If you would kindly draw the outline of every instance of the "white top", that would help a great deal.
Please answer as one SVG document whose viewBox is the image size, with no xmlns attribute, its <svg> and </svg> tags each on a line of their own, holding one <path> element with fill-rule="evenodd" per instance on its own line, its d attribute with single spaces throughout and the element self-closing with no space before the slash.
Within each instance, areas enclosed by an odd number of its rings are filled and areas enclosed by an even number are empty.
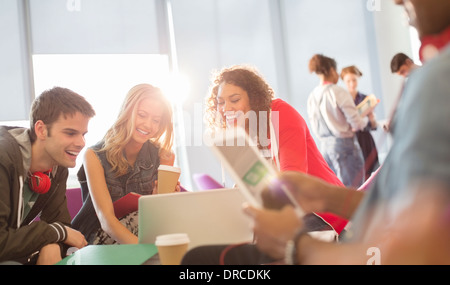
<svg viewBox="0 0 450 285">
<path fill-rule="evenodd" d="M 320 137 L 315 127 L 320 116 L 315 116 L 316 112 L 321 112 L 322 116 L 333 136 L 341 138 L 349 138 L 354 136 L 354 132 L 365 128 L 369 120 L 367 117 L 361 117 L 358 112 L 352 97 L 348 91 L 337 85 L 333 84 L 319 85 L 312 91 L 308 99 L 308 113 L 312 128 L 311 128 L 317 137 Z"/>
<path fill-rule="evenodd" d="M 156 237 L 155 244 L 157 246 L 168 246 L 184 244 L 188 244 L 190 241 L 188 235 L 185 233 L 173 233 L 175 234 L 170 234 L 160 235 Z"/>
</svg>

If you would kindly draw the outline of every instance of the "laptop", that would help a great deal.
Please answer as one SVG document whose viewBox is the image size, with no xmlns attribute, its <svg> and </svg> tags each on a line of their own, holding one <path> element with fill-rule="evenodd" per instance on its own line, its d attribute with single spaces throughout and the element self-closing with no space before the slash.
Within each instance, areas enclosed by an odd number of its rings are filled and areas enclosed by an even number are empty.
<svg viewBox="0 0 450 285">
<path fill-rule="evenodd" d="M 251 220 L 243 211 L 242 206 L 246 199 L 238 189 L 228 189 L 224 188 L 211 190 L 152 195 L 148 195 L 140 197 L 138 202 L 139 206 L 139 231 L 138 235 L 139 243 L 155 243 L 156 236 L 164 234 L 181 233 L 187 233 L 190 240 L 189 248 L 204 245 L 231 244 L 235 243 L 250 242 L 253 240 L 253 234 Z"/>
</svg>

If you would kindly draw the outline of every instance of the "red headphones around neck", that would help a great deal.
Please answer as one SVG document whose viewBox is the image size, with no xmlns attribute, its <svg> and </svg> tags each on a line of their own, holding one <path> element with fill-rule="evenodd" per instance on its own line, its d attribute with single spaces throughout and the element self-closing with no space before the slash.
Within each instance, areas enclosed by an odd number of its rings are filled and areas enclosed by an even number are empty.
<svg viewBox="0 0 450 285">
<path fill-rule="evenodd" d="M 51 181 L 50 176 L 49 176 L 52 170 L 51 169 L 45 172 L 35 172 L 29 175 L 29 186 L 31 190 L 39 194 L 44 194 L 48 192 L 51 186 Z"/>
</svg>

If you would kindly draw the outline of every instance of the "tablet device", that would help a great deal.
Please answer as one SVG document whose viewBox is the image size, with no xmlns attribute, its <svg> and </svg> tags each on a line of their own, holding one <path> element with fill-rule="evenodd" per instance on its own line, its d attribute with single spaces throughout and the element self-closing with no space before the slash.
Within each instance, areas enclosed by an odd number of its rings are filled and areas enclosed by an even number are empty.
<svg viewBox="0 0 450 285">
<path fill-rule="evenodd" d="M 235 127 L 218 131 L 214 133 L 213 142 L 211 146 L 213 151 L 228 171 L 240 190 L 246 198 L 253 206 L 263 208 L 262 192 L 269 184 L 273 186 L 273 182 L 276 178 L 279 172 L 261 154 L 255 142 L 250 139 L 245 130 L 239 127 Z M 293 205 L 300 216 L 304 215 L 303 211 L 284 184 L 279 183 L 276 190 L 284 195 L 286 200 Z"/>
</svg>

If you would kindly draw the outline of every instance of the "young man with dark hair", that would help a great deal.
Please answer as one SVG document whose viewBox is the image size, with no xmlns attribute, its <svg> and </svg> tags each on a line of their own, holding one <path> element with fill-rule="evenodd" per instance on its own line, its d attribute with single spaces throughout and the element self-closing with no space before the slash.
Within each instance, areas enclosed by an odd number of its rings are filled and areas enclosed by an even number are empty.
<svg viewBox="0 0 450 285">
<path fill-rule="evenodd" d="M 405 54 L 403 53 L 398 53 L 392 58 L 391 63 L 391 69 L 392 73 L 394 73 L 406 78 L 407 77 L 409 76 L 410 72 L 419 66 L 414 63 L 412 59 Z"/>
<path fill-rule="evenodd" d="M 85 145 L 85 135 L 88 130 L 88 122 L 95 114 L 93 108 L 83 97 L 68 89 L 56 87 L 44 92 L 33 101 L 30 116 L 30 129 L 15 127 L 0 126 L 0 262 L 15 261 L 24 264 L 54 264 L 63 258 L 68 247 L 74 247 L 81 248 L 87 244 L 83 235 L 70 227 L 71 221 L 67 206 L 66 193 L 66 184 L 68 176 L 68 168 L 75 168 L 77 156 Z M 41 216 L 39 221 L 34 221 L 37 216 Z"/>
</svg>

